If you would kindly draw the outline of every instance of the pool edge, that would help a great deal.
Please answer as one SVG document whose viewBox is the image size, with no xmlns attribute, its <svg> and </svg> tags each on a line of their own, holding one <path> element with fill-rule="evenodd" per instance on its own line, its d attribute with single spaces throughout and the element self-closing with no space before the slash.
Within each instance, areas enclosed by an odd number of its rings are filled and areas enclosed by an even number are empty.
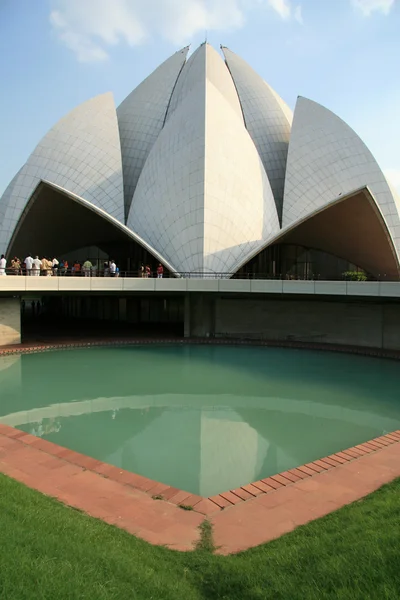
<svg viewBox="0 0 400 600">
<path fill-rule="evenodd" d="M 67 340 L 52 343 L 46 342 L 30 342 L 0 347 L 0 356 L 35 353 L 58 350 L 81 348 L 122 346 L 161 345 L 211 345 L 234 346 L 261 346 L 279 348 L 287 348 L 334 352 L 335 353 L 344 353 L 383 358 L 395 360 L 400 360 L 400 350 L 374 347 L 319 343 L 291 340 L 255 339 L 215 338 L 139 338 L 87 338 L 75 341 Z"/>
<path fill-rule="evenodd" d="M 207 517 L 216 525 L 220 514 L 227 523 L 222 524 L 222 539 L 236 530 L 239 522 L 242 535 L 239 545 L 235 534 L 233 543 L 220 543 L 220 552 L 224 554 L 240 551 L 270 540 L 302 524 L 295 516 L 284 528 L 275 535 L 273 529 L 268 531 L 258 539 L 257 535 L 246 535 L 246 529 L 243 525 L 243 516 L 252 518 L 261 507 L 267 519 L 268 508 L 278 508 L 281 504 L 287 506 L 287 498 L 283 499 L 283 493 L 290 495 L 311 486 L 311 491 L 322 482 L 321 477 L 336 473 L 335 491 L 341 487 L 341 479 L 349 474 L 340 470 L 347 465 L 357 465 L 356 476 L 365 469 L 365 459 L 394 447 L 398 456 L 395 468 L 377 471 L 375 476 L 369 460 L 365 472 L 371 480 L 370 488 L 361 485 L 354 492 L 353 496 L 344 494 L 342 504 L 327 498 L 321 514 L 317 514 L 311 504 L 308 518 L 304 510 L 304 523 L 362 497 L 400 475 L 400 429 L 331 455 L 252 483 L 209 497 L 202 497 L 124 470 L 40 438 L 13 427 L 0 424 L 0 471 L 44 493 L 57 498 L 65 504 L 79 508 L 91 515 L 123 528 L 155 544 L 167 545 L 178 550 L 192 550 L 198 539 L 198 526 Z M 131 523 L 119 522 L 115 515 L 108 515 L 107 519 L 101 511 L 91 509 L 87 502 L 87 492 L 74 477 L 88 471 L 90 481 L 102 487 L 97 478 L 112 482 L 129 505 Z M 157 532 L 136 528 L 137 510 L 144 501 L 144 497 L 154 503 L 155 514 L 160 513 L 169 524 L 167 543 L 164 536 L 165 522 Z M 39 452 L 47 455 L 37 462 L 41 475 L 38 480 L 34 480 L 33 454 Z M 114 495 L 104 491 L 101 498 L 112 504 Z M 165 515 L 165 504 L 177 511 Z M 25 458 L 15 453 L 16 449 L 25 450 Z M 71 473 L 64 465 L 74 466 L 76 470 Z M 67 488 L 67 495 L 58 493 Z M 274 521 L 275 529 L 279 524 L 279 519 Z M 326 491 L 325 479 L 321 488 Z M 186 537 L 182 543 L 183 530 Z M 190 530 L 190 540 L 186 539 Z"/>
</svg>

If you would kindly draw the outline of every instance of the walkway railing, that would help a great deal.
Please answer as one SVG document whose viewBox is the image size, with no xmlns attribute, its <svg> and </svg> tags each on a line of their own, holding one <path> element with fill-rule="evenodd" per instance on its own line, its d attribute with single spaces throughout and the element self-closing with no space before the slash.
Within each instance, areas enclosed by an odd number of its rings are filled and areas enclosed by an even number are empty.
<svg viewBox="0 0 400 600">
<path fill-rule="evenodd" d="M 188 271 L 173 273 L 167 271 L 160 276 L 163 278 L 204 279 L 229 279 L 254 280 L 291 280 L 312 281 L 331 280 L 329 281 L 358 280 L 341 276 L 328 278 L 319 274 L 307 276 L 284 274 L 280 274 L 253 272 L 242 273 L 226 272 L 212 272 Z M 70 268 L 66 269 L 62 268 L 46 271 L 38 271 L 32 270 L 28 273 L 23 269 L 18 269 L 6 268 L 6 275 L 40 277 L 46 276 L 51 277 L 111 277 L 134 278 L 155 278 L 160 277 L 155 271 L 152 271 L 148 274 L 141 274 L 137 270 L 133 271 L 122 270 L 112 274 L 109 270 L 89 269 L 81 269 L 77 271 Z M 384 273 L 367 279 L 378 281 L 392 281 L 394 279 Z"/>
</svg>

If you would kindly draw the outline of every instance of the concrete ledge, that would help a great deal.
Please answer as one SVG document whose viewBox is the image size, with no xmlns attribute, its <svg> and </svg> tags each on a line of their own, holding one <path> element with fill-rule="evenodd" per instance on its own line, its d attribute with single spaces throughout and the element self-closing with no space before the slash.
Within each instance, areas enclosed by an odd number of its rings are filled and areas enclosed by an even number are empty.
<svg viewBox="0 0 400 600">
<path fill-rule="evenodd" d="M 0 276 L 0 292 L 17 292 L 26 290 L 26 277 L 8 276 Z"/>
<path fill-rule="evenodd" d="M 155 291 L 155 285 L 156 279 L 136 278 L 122 278 L 121 281 L 123 281 L 123 290 L 143 292 L 144 291 Z M 115 281 L 114 279 L 111 281 Z"/>
<path fill-rule="evenodd" d="M 54 277 L 35 277 L 31 276 L 29 277 L 25 277 L 25 285 L 26 291 L 58 291 L 59 287 L 59 283 L 58 278 Z"/>
<path fill-rule="evenodd" d="M 347 295 L 368 296 L 380 296 L 380 288 L 381 282 L 353 282 L 349 281 L 347 284 Z"/>
<path fill-rule="evenodd" d="M 251 280 L 230 279 L 222 280 L 218 280 L 218 284 L 219 292 L 235 292 L 246 293 L 251 292 Z"/>
<path fill-rule="evenodd" d="M 283 293 L 308 294 L 315 294 L 315 281 L 310 281 L 288 280 L 289 281 L 283 280 Z"/>
<path fill-rule="evenodd" d="M 382 296 L 389 297 L 399 297 L 399 292 L 400 284 L 397 282 L 381 282 L 380 285 L 380 291 L 379 295 L 382 297 Z"/>
<path fill-rule="evenodd" d="M 283 293 L 283 280 L 251 280 L 251 292 L 256 293 Z"/>
<path fill-rule="evenodd" d="M 83 277 L 58 277 L 58 291 L 90 291 L 91 287 L 91 279 Z"/>
<path fill-rule="evenodd" d="M 185 280 L 182 280 L 186 282 L 186 290 L 189 292 L 219 292 L 219 280 L 215 279 L 210 279 L 206 280 L 202 279 L 189 279 Z"/>
<path fill-rule="evenodd" d="M 103 278 L 86 278 L 89 282 L 90 290 L 97 291 L 110 290 L 115 291 L 119 291 L 123 289 L 124 280 L 121 278 L 116 278 L 107 277 Z"/>
<path fill-rule="evenodd" d="M 157 292 L 164 292 L 166 291 L 171 292 L 185 292 L 187 289 L 187 283 L 191 280 L 181 279 L 175 279 L 170 278 L 166 279 L 155 279 L 150 281 L 154 281 L 154 290 Z"/>
<path fill-rule="evenodd" d="M 324 295 L 370 297 L 381 297 L 400 298 L 400 282 L 363 282 L 329 281 L 278 280 L 232 279 L 172 278 L 165 279 L 145 278 L 55 277 L 43 277 L 7 276 L 0 278 L 0 293 L 7 295 L 34 292 L 110 292 L 148 292 L 159 293 L 170 292 L 183 293 L 187 292 L 216 293 L 295 294 L 313 296 Z"/>
<path fill-rule="evenodd" d="M 314 289 L 316 294 L 337 295 L 346 295 L 347 291 L 346 281 L 316 281 Z"/>
</svg>

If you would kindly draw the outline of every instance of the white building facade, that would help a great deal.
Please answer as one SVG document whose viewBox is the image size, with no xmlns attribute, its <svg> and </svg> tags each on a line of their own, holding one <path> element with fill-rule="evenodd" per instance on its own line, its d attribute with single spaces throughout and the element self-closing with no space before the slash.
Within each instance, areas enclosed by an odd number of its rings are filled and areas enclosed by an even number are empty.
<svg viewBox="0 0 400 600">
<path fill-rule="evenodd" d="M 122 252 L 122 234 L 130 245 L 127 254 L 135 244 L 174 274 L 230 277 L 263 255 L 266 273 L 284 276 L 292 269 L 291 257 L 283 265 L 281 248 L 289 258 L 289 246 L 303 249 L 305 253 L 324 253 L 365 270 L 374 278 L 399 279 L 400 233 L 399 202 L 372 155 L 354 131 L 329 110 L 306 98 L 298 98 L 294 114 L 281 98 L 245 61 L 223 46 L 221 54 L 204 43 L 187 59 L 189 48 L 184 48 L 165 61 L 116 108 L 111 92 L 87 101 L 58 122 L 44 137 L 6 189 L 0 201 L 0 252 L 7 254 L 37 252 L 66 254 L 79 250 L 72 230 L 68 234 L 53 221 L 54 234 L 43 236 L 31 209 L 43 185 L 48 185 L 46 203 L 56 218 L 59 193 L 96 214 L 96 218 L 107 218 L 111 228 L 118 224 L 118 245 L 111 230 L 100 235 L 88 219 L 87 246 L 99 246 L 107 254 Z M 376 257 L 370 257 L 370 247 L 376 239 Z M 23 246 L 26 238 L 35 248 Z M 325 234 L 316 236 L 315 227 Z"/>
</svg>

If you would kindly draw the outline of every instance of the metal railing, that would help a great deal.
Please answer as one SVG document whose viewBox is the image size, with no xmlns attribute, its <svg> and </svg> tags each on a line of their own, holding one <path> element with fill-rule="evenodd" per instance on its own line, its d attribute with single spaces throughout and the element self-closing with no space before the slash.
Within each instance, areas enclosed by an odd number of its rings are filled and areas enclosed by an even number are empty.
<svg viewBox="0 0 400 600">
<path fill-rule="evenodd" d="M 328 278 L 317 274 L 309 276 L 252 272 L 248 273 L 187 271 L 172 273 L 165 271 L 160 277 L 155 270 L 147 274 L 143 274 L 137 271 L 120 270 L 112 274 L 109 270 L 93 269 L 85 269 L 75 270 L 71 268 L 60 268 L 43 271 L 32 270 L 28 272 L 24 269 L 20 269 L 6 268 L 5 273 L 10 276 L 53 277 L 104 277 L 141 278 L 145 279 L 152 278 L 158 278 L 209 279 L 213 280 L 218 279 L 265 280 L 290 280 L 311 281 L 326 280 L 337 281 L 350 280 L 342 275 L 335 278 L 333 277 Z M 368 280 L 373 281 L 393 281 L 393 278 L 385 274 L 381 274 L 374 277 L 369 277 Z"/>
</svg>

